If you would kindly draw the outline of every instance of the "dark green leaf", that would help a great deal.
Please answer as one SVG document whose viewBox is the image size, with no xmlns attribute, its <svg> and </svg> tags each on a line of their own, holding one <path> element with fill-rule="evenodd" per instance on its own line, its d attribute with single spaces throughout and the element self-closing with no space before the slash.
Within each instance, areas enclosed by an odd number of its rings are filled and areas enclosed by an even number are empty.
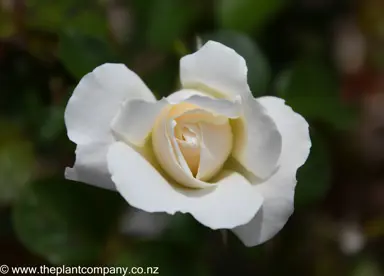
<svg viewBox="0 0 384 276">
<path fill-rule="evenodd" d="M 278 84 L 278 95 L 287 99 L 302 97 L 319 97 L 330 96 L 334 98 L 338 98 L 338 84 L 335 72 L 323 62 L 317 59 L 307 59 L 299 61 L 289 70 L 282 73 L 282 78 Z"/>
<path fill-rule="evenodd" d="M 96 1 L 84 0 L 81 2 L 74 0 L 58 0 L 54 1 L 46 0 L 29 0 L 29 19 L 27 23 L 30 27 L 55 32 L 59 32 L 68 29 L 74 29 L 85 34 L 94 36 L 95 37 L 105 37 L 107 33 L 107 20 L 100 5 Z"/>
<path fill-rule="evenodd" d="M 224 28 L 248 32 L 260 30 L 265 24 L 273 18 L 278 11 L 280 11 L 286 2 L 285 0 L 271 0 L 267 1 L 257 0 L 220 0 L 216 11 L 217 13 L 217 19 L 220 25 Z"/>
<path fill-rule="evenodd" d="M 16 127 L 8 123 L 0 122 L 0 128 L 7 131 L 2 132 L 0 136 L 0 203 L 8 203 L 16 198 L 22 189 L 32 177 L 34 166 L 34 153 L 33 146 L 30 141 L 24 140 Z"/>
<path fill-rule="evenodd" d="M 196 9 L 192 4 L 193 2 L 177 0 L 153 0 L 151 6 L 147 36 L 148 42 L 150 46 L 163 49 L 168 49 L 183 35 L 184 35 L 188 28 L 192 23 L 196 13 Z"/>
<path fill-rule="evenodd" d="M 40 127 L 40 140 L 43 142 L 51 142 L 53 141 L 65 133 L 64 117 L 64 113 L 65 107 L 61 106 L 51 106 L 47 109 L 47 113 Z"/>
<path fill-rule="evenodd" d="M 166 62 L 161 66 L 162 70 L 155 70 L 146 75 L 143 79 L 150 89 L 156 95 L 157 99 L 160 99 L 167 96 L 171 93 L 178 90 L 179 80 L 179 66 L 178 62 L 168 61 L 170 62 Z"/>
<path fill-rule="evenodd" d="M 182 214 L 177 214 L 172 216 L 168 226 L 162 237 L 164 240 L 169 241 L 176 242 L 182 244 L 188 244 L 191 246 L 198 246 L 200 242 L 204 240 L 205 235 L 207 232 L 205 228 L 199 223 L 190 215 Z M 185 234 L 188 233 L 188 235 Z"/>
<path fill-rule="evenodd" d="M 108 234 L 114 227 L 120 208 L 121 201 L 118 194 L 93 187 L 85 184 L 68 181 L 61 179 L 48 179 L 31 184 L 23 193 L 14 207 L 13 220 L 16 233 L 23 244 L 32 251 L 44 257 L 54 264 L 82 264 L 94 261 L 100 257 Z"/>
<path fill-rule="evenodd" d="M 139 243 L 124 247 L 124 249 L 111 264 L 115 266 L 131 267 L 135 266 L 149 267 L 153 268 L 158 267 L 157 272 L 161 275 L 177 275 L 194 276 L 198 275 L 205 276 L 209 275 L 208 269 L 201 260 L 201 252 L 192 251 L 189 247 L 182 247 L 177 244 L 158 242 L 139 242 Z"/>
<path fill-rule="evenodd" d="M 293 109 L 308 119 L 318 119 L 331 124 L 337 128 L 348 128 L 354 123 L 356 116 L 356 111 L 352 108 L 342 103 L 339 94 L 339 88 L 337 78 L 332 69 L 327 66 L 324 62 L 316 59 L 302 60 L 295 64 L 292 69 L 283 72 L 278 79 L 276 87 L 278 97 L 284 98 Z"/>
<path fill-rule="evenodd" d="M 382 272 L 380 267 L 376 261 L 366 257 L 359 259 L 355 263 L 353 272 L 350 274 L 353 276 L 378 276 L 382 275 Z"/>
<path fill-rule="evenodd" d="M 16 30 L 16 28 L 13 21 L 12 20 L 11 12 L 5 11 L 1 9 L 0 10 L 0 38 L 9 37 L 15 34 Z"/>
<path fill-rule="evenodd" d="M 330 186 L 331 177 L 330 158 L 326 145 L 320 136 L 312 128 L 311 135 L 312 146 L 309 157 L 305 164 L 298 170 L 297 178 L 298 182 L 295 193 L 295 202 L 296 206 L 304 206 L 308 204 L 313 204 L 324 197 Z"/>
<path fill-rule="evenodd" d="M 112 50 L 110 45 L 105 40 L 97 38 L 72 30 L 68 30 L 61 33 L 60 37 L 59 52 L 59 56 L 65 66 L 75 77 L 80 78 L 94 69 L 98 66 L 104 63 L 117 61 L 116 55 Z"/>
</svg>

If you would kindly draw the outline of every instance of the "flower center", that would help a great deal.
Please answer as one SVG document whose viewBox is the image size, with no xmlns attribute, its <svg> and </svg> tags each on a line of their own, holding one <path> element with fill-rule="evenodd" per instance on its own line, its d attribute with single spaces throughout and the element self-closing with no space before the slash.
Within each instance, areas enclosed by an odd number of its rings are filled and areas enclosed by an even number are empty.
<svg viewBox="0 0 384 276">
<path fill-rule="evenodd" d="M 176 140 L 186 162 L 194 177 L 196 177 L 198 171 L 200 160 L 200 146 L 201 146 L 199 134 L 195 132 L 197 129 L 200 133 L 200 129 L 196 125 L 192 126 L 185 126 L 182 124 L 176 124 L 175 129 L 175 133 L 179 132 L 180 137 L 176 136 Z"/>
<path fill-rule="evenodd" d="M 152 141 L 155 155 L 164 171 L 180 184 L 186 186 L 196 188 L 200 188 L 210 186 L 207 182 L 221 169 L 231 152 L 233 139 L 232 131 L 227 117 L 210 112 L 195 105 L 187 103 L 179 103 L 171 106 L 161 114 L 153 130 Z"/>
</svg>

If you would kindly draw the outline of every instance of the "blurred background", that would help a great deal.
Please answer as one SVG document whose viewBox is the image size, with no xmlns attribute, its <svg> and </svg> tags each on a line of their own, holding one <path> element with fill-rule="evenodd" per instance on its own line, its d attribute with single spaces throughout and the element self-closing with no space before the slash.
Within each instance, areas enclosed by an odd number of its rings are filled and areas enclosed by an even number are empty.
<svg viewBox="0 0 384 276">
<path fill-rule="evenodd" d="M 0 263 L 11 265 L 60 265 L 64 264 L 146 266 L 158 266 L 161 275 L 269 275 L 327 275 L 378 276 L 384 274 L 384 0 L 140 0 L 0 0 Z M 128 207 L 118 194 L 64 179 L 64 167 L 73 165 L 75 146 L 67 138 L 63 118 L 64 108 L 75 86 L 82 76 L 104 62 L 122 62 L 141 76 L 158 98 L 169 95 L 178 88 L 178 63 L 181 56 L 196 51 L 197 44 L 211 39 L 221 42 L 233 48 L 245 58 L 249 69 L 249 83 L 255 96 L 274 95 L 283 98 L 309 121 L 313 147 L 308 162 L 298 171 L 295 204 L 296 210 L 286 226 L 275 238 L 258 247 L 247 248 L 230 232 L 213 231 L 200 225 L 189 215 L 168 216 L 163 214 L 150 215 Z"/>
</svg>

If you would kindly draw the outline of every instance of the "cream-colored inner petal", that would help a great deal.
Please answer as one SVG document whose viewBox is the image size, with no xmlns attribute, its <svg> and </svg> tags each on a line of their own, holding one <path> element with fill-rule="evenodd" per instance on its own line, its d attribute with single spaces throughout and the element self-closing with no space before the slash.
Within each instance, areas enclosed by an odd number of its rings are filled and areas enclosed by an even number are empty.
<svg viewBox="0 0 384 276">
<path fill-rule="evenodd" d="M 196 177 L 203 181 L 207 180 L 214 176 L 221 168 L 228 157 L 231 154 L 233 142 L 233 136 L 231 127 L 229 123 L 221 124 L 211 124 L 204 122 L 200 122 L 199 127 L 201 131 L 201 137 L 200 158 L 199 169 Z"/>
<path fill-rule="evenodd" d="M 180 127 L 181 137 L 176 139 L 179 147 L 194 177 L 195 177 L 197 173 L 199 168 L 200 158 L 200 139 L 199 134 L 194 131 L 191 127 L 185 126 L 177 125 L 179 129 Z"/>
<path fill-rule="evenodd" d="M 158 155 L 162 152 L 162 156 L 158 156 L 158 160 L 165 171 L 171 176 L 178 180 L 179 183 L 186 186 L 196 188 L 201 188 L 209 186 L 206 182 L 218 172 L 230 154 L 232 147 L 232 133 L 228 118 L 221 115 L 214 114 L 189 103 L 180 103 L 173 106 L 165 113 L 162 114 L 159 120 L 164 122 L 166 127 L 166 136 L 169 142 L 167 148 L 166 145 L 161 146 L 159 142 L 155 140 L 153 142 L 154 148 Z M 177 162 L 170 162 L 164 158 L 165 149 L 170 151 L 170 157 Z M 159 136 L 155 133 L 153 139 Z M 155 127 L 155 131 L 158 131 L 159 127 Z"/>
</svg>

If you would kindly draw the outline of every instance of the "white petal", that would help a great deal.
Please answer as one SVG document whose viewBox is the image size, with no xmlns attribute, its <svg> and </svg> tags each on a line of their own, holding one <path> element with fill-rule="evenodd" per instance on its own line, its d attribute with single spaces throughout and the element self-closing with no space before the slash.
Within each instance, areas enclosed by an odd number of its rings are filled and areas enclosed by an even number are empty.
<svg viewBox="0 0 384 276">
<path fill-rule="evenodd" d="M 213 229 L 231 229 L 240 225 L 242 225 L 250 221 L 262 205 L 263 199 L 261 195 L 255 191 L 248 181 L 239 173 L 231 171 L 222 171 L 215 180 L 217 185 L 215 191 L 205 196 L 201 201 L 192 203 L 202 205 L 200 206 L 191 206 L 194 210 L 190 213 L 201 223 Z"/>
<path fill-rule="evenodd" d="M 141 100 L 128 100 L 121 108 L 117 115 L 113 120 L 111 126 L 113 130 L 118 136 L 121 140 L 127 141 L 137 146 L 143 146 L 145 143 L 147 138 L 151 131 L 158 116 L 163 108 L 168 105 L 167 99 L 163 99 L 157 102 L 148 102 Z"/>
<path fill-rule="evenodd" d="M 76 160 L 73 168 L 66 168 L 65 173 L 65 177 L 68 179 L 94 185 L 99 187 L 108 189 L 115 190 L 115 186 L 111 179 L 108 169 L 106 159 L 109 145 L 105 144 L 89 144 L 87 145 L 78 145 L 76 151 Z"/>
<path fill-rule="evenodd" d="M 161 211 L 173 214 L 178 211 L 180 205 L 181 197 L 174 187 L 170 185 L 166 179 L 148 162 L 138 153 L 122 142 L 116 142 L 110 148 L 107 157 L 109 170 L 112 176 L 112 179 L 116 185 L 117 189 L 131 206 L 141 209 L 148 212 L 157 212 Z"/>
<path fill-rule="evenodd" d="M 180 62 L 180 75 L 182 86 L 185 88 L 194 88 L 198 90 L 230 99 L 232 99 L 239 95 L 250 95 L 251 93 L 247 81 L 247 67 L 244 58 L 242 57 L 232 49 L 220 43 L 212 41 L 208 41 L 205 45 L 196 52 L 182 58 Z"/>
<path fill-rule="evenodd" d="M 253 246 L 264 242 L 273 237 L 285 224 L 293 211 L 294 205 L 294 192 L 296 184 L 296 172 L 299 167 L 302 166 L 308 157 L 311 144 L 308 127 L 308 124 L 303 117 L 296 113 L 289 107 L 285 105 L 283 100 L 275 97 L 264 97 L 257 99 L 266 109 L 275 122 L 282 136 L 282 151 L 279 162 L 280 166 L 277 172 L 269 179 L 263 183 L 254 185 L 254 189 L 261 194 L 264 199 L 263 206 L 251 222 L 243 226 L 234 229 L 234 233 L 248 246 Z"/>
<path fill-rule="evenodd" d="M 189 123 L 195 124 L 201 122 L 205 122 L 215 124 L 221 124 L 228 123 L 228 118 L 224 116 L 217 114 L 212 113 L 203 109 L 197 108 L 194 105 L 194 109 L 188 109 L 180 115 L 175 115 L 172 117 L 178 121 L 178 122 Z"/>
<path fill-rule="evenodd" d="M 198 171 L 196 178 L 207 181 L 212 177 L 219 171 L 230 154 L 232 149 L 233 139 L 232 131 L 229 123 L 217 125 L 201 122 L 199 124 L 201 132 L 201 139 L 202 144 L 200 154 L 200 163 Z"/>
<path fill-rule="evenodd" d="M 167 97 L 167 99 L 170 103 L 175 104 L 183 102 L 190 103 L 200 107 L 201 108 L 217 114 L 225 116 L 229 118 L 238 118 L 241 114 L 241 97 L 236 97 L 231 101 L 223 99 L 219 99 L 205 95 L 197 90 L 189 89 L 184 89 L 174 93 Z"/>
<path fill-rule="evenodd" d="M 165 212 L 172 214 L 177 212 L 190 213 L 199 221 L 203 224 L 213 229 L 229 229 L 246 223 L 253 217 L 260 207 L 262 203 L 262 197 L 255 191 L 247 180 L 239 174 L 234 172 L 223 172 L 217 179 L 216 186 L 212 188 L 196 190 L 192 189 L 185 189 L 180 186 L 171 185 L 158 171 L 139 154 L 128 146 L 121 142 L 117 142 L 111 146 L 108 155 L 108 166 L 117 189 L 130 205 L 148 212 Z"/>
<path fill-rule="evenodd" d="M 233 156 L 248 170 L 261 179 L 266 179 L 276 170 L 282 146 L 282 138 L 273 119 L 268 115 L 268 111 L 256 99 L 251 96 L 242 99 L 243 115 L 243 119 L 237 119 L 233 126 L 233 130 L 235 134 L 235 145 L 233 151 Z"/>
<path fill-rule="evenodd" d="M 172 104 L 176 104 L 182 102 L 187 99 L 195 95 L 204 96 L 208 96 L 203 93 L 193 89 L 182 89 L 182 90 L 174 92 L 167 97 L 168 102 L 169 102 Z"/>
<path fill-rule="evenodd" d="M 151 92 L 137 75 L 122 64 L 105 64 L 98 67 L 92 72 L 84 76 L 74 91 L 68 103 L 65 113 L 65 120 L 69 139 L 78 144 L 96 143 L 113 142 L 113 137 L 110 128 L 111 121 L 116 114 L 121 104 L 128 99 L 140 99 L 148 101 L 155 101 L 155 98 Z"/>
<path fill-rule="evenodd" d="M 201 108 L 214 113 L 215 114 L 226 116 L 228 118 L 238 118 L 241 114 L 241 110 L 240 97 L 235 101 L 230 101 L 228 100 L 212 98 L 205 96 L 194 95 L 189 98 L 185 99 L 184 102 L 193 104 L 198 106 Z"/>
</svg>

